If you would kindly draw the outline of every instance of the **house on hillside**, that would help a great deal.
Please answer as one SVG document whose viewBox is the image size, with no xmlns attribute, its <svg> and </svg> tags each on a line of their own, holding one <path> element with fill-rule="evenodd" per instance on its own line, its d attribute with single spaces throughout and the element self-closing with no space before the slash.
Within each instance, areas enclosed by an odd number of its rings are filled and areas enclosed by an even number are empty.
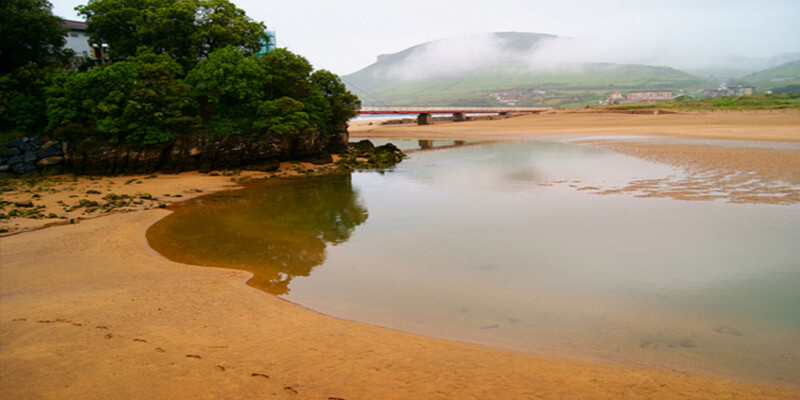
<svg viewBox="0 0 800 400">
<path fill-rule="evenodd" d="M 632 91 L 627 94 L 628 101 L 643 102 L 662 101 L 671 100 L 673 97 L 672 91 L 668 90 L 658 90 L 654 89 L 652 90 L 638 90 Z"/>
<path fill-rule="evenodd" d="M 740 96 L 751 95 L 755 94 L 755 87 L 749 86 L 736 86 L 738 87 L 729 88 L 728 90 L 730 94 L 731 95 L 736 96 Z"/>
<path fill-rule="evenodd" d="M 703 92 L 703 97 L 708 98 L 712 98 L 734 96 L 740 96 L 751 95 L 755 94 L 755 87 L 749 86 L 739 86 L 731 88 L 723 87 L 714 90 L 707 90 Z"/>
<path fill-rule="evenodd" d="M 62 20 L 61 27 L 67 29 L 65 48 L 72 50 L 74 54 L 72 62 L 73 66 L 77 66 L 87 62 L 102 63 L 108 59 L 107 54 L 107 45 L 94 45 L 90 44 L 90 39 L 87 33 L 87 25 L 85 22 L 66 20 Z"/>
</svg>

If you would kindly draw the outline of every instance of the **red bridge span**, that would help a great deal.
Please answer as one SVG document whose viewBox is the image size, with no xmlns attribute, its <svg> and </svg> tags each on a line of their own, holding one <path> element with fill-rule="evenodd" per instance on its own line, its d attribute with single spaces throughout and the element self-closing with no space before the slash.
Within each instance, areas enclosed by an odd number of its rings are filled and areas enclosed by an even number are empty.
<svg viewBox="0 0 800 400">
<path fill-rule="evenodd" d="M 453 114 L 453 121 L 462 121 L 466 120 L 466 114 L 470 113 L 477 114 L 496 114 L 505 115 L 515 113 L 538 113 L 552 108 L 547 107 L 365 107 L 357 111 L 360 114 L 418 114 L 417 120 L 419 125 L 427 125 L 432 123 L 433 119 L 432 114 Z"/>
</svg>

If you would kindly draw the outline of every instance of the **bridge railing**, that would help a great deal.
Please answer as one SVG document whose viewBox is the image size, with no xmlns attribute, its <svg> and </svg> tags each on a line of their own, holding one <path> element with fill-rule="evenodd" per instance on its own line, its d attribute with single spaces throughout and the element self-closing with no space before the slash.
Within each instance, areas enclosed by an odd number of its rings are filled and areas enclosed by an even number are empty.
<svg viewBox="0 0 800 400">
<path fill-rule="evenodd" d="M 551 107 L 363 107 L 358 112 L 364 114 L 391 114 L 395 113 L 399 114 L 430 113 L 532 113 L 539 112 L 551 109 Z"/>
</svg>

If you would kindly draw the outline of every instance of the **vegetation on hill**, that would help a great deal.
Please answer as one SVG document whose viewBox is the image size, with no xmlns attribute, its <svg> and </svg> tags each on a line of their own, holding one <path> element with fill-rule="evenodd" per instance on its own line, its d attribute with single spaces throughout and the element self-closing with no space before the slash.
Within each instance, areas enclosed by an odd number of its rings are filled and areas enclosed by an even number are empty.
<svg viewBox="0 0 800 400">
<path fill-rule="evenodd" d="M 0 77 L 0 139 L 7 142 L 18 136 L 45 134 L 81 144 L 162 145 L 172 143 L 181 135 L 198 134 L 217 139 L 235 135 L 256 141 L 266 135 L 296 135 L 343 132 L 347 121 L 361 105 L 358 98 L 349 92 L 337 76 L 327 71 L 314 71 L 307 60 L 284 49 L 258 54 L 262 41 L 266 39 L 263 24 L 252 20 L 227 0 L 93 0 L 78 9 L 87 18 L 88 30 L 94 42 L 108 44 L 111 61 L 80 72 L 68 69 L 61 54 L 64 33 L 59 26 L 58 18 L 52 16 L 50 3 L 43 0 L 11 0 L 14 7 L 4 6 L 3 18 L 13 19 L 23 14 L 35 14 L 44 21 L 50 21 L 48 28 L 60 35 L 60 42 L 51 38 L 31 44 L 44 50 L 28 54 Z M 42 24 L 14 27 L 14 37 L 35 39 Z M 0 53 L 4 69 L 12 56 L 3 46 Z"/>
<path fill-rule="evenodd" d="M 613 92 L 640 89 L 700 89 L 711 85 L 701 80 L 674 68 L 637 65 L 626 65 L 603 63 L 532 66 L 525 62 L 525 57 L 530 57 L 542 43 L 558 47 L 552 42 L 541 42 L 557 38 L 553 35 L 508 32 L 495 34 L 496 40 L 487 43 L 499 47 L 486 53 L 502 57 L 491 61 L 481 60 L 481 67 L 430 77 L 404 77 L 402 71 L 414 60 L 428 55 L 431 50 L 427 46 L 446 49 L 446 44 L 428 43 L 416 46 L 394 54 L 380 56 L 377 62 L 355 73 L 342 77 L 352 91 L 359 95 L 365 103 L 401 105 L 407 104 L 422 105 L 470 105 L 479 106 L 502 105 L 502 95 L 499 100 L 497 94 L 508 93 L 519 97 L 515 104 L 526 106 L 560 106 L 595 104 Z"/>
<path fill-rule="evenodd" d="M 788 62 L 744 77 L 734 81 L 731 85 L 746 85 L 755 86 L 759 93 L 771 90 L 775 92 L 786 92 L 786 88 L 800 85 L 800 60 Z M 800 92 L 797 90 L 792 90 L 795 92 Z"/>
<path fill-rule="evenodd" d="M 669 101 L 652 103 L 630 104 L 606 107 L 606 109 L 621 110 L 640 110 L 649 109 L 685 111 L 690 110 L 751 110 L 780 109 L 800 109 L 800 94 L 796 93 L 786 94 L 760 94 L 747 96 L 733 97 L 724 97 L 701 99 L 697 98 L 683 97 Z"/>
</svg>

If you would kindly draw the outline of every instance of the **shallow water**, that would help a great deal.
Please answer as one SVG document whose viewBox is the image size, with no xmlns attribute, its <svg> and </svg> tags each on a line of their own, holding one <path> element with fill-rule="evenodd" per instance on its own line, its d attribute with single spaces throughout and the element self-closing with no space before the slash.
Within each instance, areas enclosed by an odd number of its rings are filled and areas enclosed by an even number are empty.
<svg viewBox="0 0 800 400">
<path fill-rule="evenodd" d="M 255 271 L 251 284 L 324 313 L 423 334 L 557 356 L 608 360 L 619 363 L 695 371 L 762 383 L 800 385 L 800 241 L 800 207 L 694 202 L 589 193 L 583 187 L 623 185 L 633 180 L 682 174 L 673 168 L 598 149 L 558 143 L 515 142 L 479 144 L 416 152 L 392 171 L 272 182 L 187 203 L 147 232 L 152 245 L 168 257 L 193 264 L 227 266 Z"/>
</svg>

